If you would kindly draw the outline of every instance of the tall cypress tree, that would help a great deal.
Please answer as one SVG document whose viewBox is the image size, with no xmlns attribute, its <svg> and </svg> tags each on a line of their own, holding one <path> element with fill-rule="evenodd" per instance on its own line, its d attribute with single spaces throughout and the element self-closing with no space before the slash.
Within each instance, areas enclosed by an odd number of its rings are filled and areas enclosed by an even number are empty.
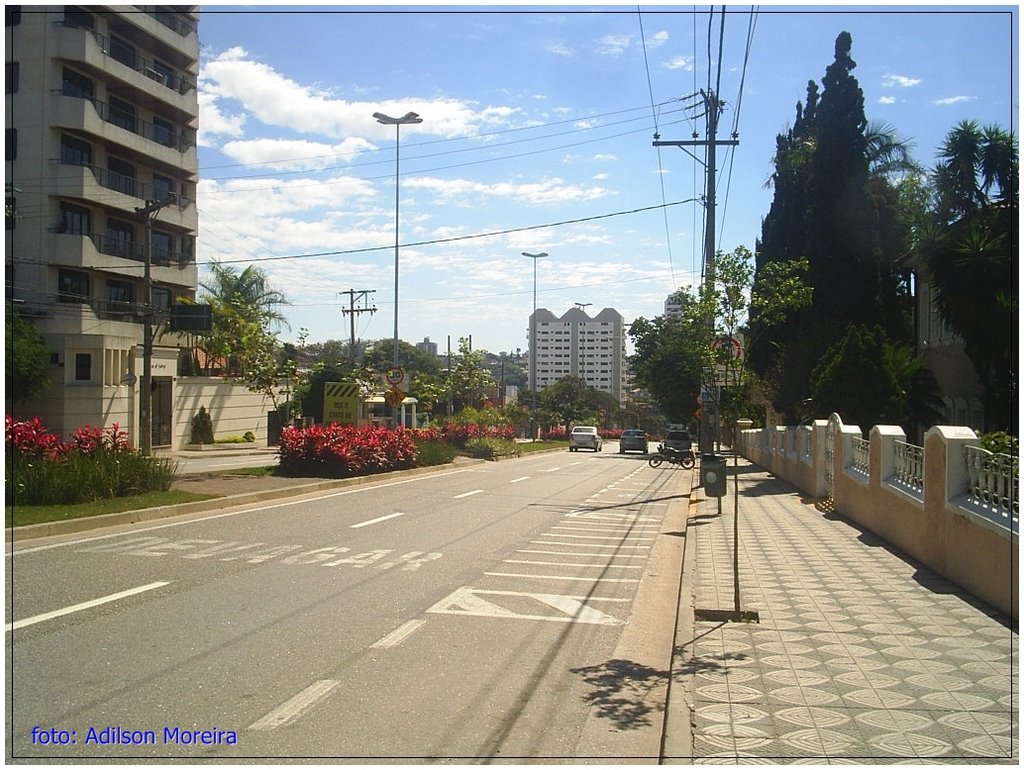
<svg viewBox="0 0 1024 770">
<path fill-rule="evenodd" d="M 835 60 L 827 67 L 820 97 L 813 82 L 808 84 L 806 106 L 797 105 L 797 120 L 787 135 L 778 137 L 773 180 L 775 196 L 759 242 L 758 265 L 804 257 L 809 261 L 808 283 L 814 288 L 812 304 L 791 316 L 783 325 L 765 331 L 760 350 L 750 352 L 753 369 L 775 383 L 774 405 L 788 417 L 802 417 L 800 406 L 808 400 L 810 375 L 824 351 L 854 324 L 881 324 L 890 339 L 902 340 L 910 333 L 908 306 L 896 261 L 903 239 L 898 237 L 897 196 L 893 187 L 881 176 L 872 177 L 863 94 L 855 77 L 851 35 L 843 31 L 835 41 Z"/>
</svg>

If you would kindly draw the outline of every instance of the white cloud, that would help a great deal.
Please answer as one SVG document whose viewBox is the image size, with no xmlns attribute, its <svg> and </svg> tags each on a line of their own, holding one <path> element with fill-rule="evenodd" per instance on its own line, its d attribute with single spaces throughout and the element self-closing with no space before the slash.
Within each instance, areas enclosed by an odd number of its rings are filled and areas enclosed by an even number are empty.
<svg viewBox="0 0 1024 770">
<path fill-rule="evenodd" d="M 352 162 L 360 152 L 378 149 L 374 145 L 362 138 L 349 138 L 337 144 L 328 144 L 304 140 L 264 139 L 229 141 L 220 148 L 223 153 L 241 164 L 259 166 L 276 170 L 315 170 Z"/>
<path fill-rule="evenodd" d="M 934 99 L 933 104 L 941 106 L 945 106 L 964 103 L 973 101 L 978 97 L 964 96 L 960 96 L 949 97 L 935 100 Z"/>
<path fill-rule="evenodd" d="M 879 98 L 879 103 L 885 105 L 890 105 L 896 103 L 895 97 L 888 96 L 884 96 Z"/>
<path fill-rule="evenodd" d="M 596 181 L 604 181 L 609 178 L 609 174 L 603 172 L 592 175 L 592 179 Z"/>
<path fill-rule="evenodd" d="M 693 66 L 694 57 L 678 56 L 662 63 L 662 68 L 670 70 L 691 70 Z"/>
<path fill-rule="evenodd" d="M 632 39 L 630 35 L 608 35 L 600 38 L 599 43 L 598 53 L 604 55 L 617 56 L 622 54 L 631 44 Z"/>
<path fill-rule="evenodd" d="M 923 81 L 919 78 L 913 78 L 901 75 L 885 75 L 882 83 L 884 87 L 894 87 L 907 88 L 915 86 Z"/>
<path fill-rule="evenodd" d="M 646 43 L 649 48 L 658 48 L 669 40 L 669 33 L 663 30 L 656 33 L 647 40 Z"/>
<path fill-rule="evenodd" d="M 544 50 L 555 55 L 566 57 L 571 57 L 574 55 L 574 51 L 561 41 L 551 41 L 544 44 Z"/>
<path fill-rule="evenodd" d="M 561 178 L 553 178 L 531 183 L 515 183 L 509 182 L 485 183 L 462 179 L 446 180 L 427 177 L 419 177 L 403 181 L 403 189 L 421 189 L 429 191 L 442 198 L 448 199 L 459 198 L 476 198 L 482 195 L 495 198 L 506 198 L 529 204 L 545 204 L 594 200 L 610 194 L 609 190 L 598 186 L 588 187 L 566 184 Z"/>
<path fill-rule="evenodd" d="M 619 159 L 613 154 L 607 153 L 599 153 L 594 156 L 592 160 L 599 161 L 615 161 Z"/>
<path fill-rule="evenodd" d="M 268 126 L 287 128 L 303 134 L 342 139 L 356 137 L 383 140 L 393 137 L 395 129 L 378 123 L 371 115 L 375 112 L 401 116 L 410 111 L 418 112 L 424 119 L 424 124 L 403 127 L 403 134 L 420 133 L 452 137 L 477 135 L 482 127 L 505 125 L 518 108 L 503 106 L 489 106 L 479 109 L 470 102 L 451 98 L 409 99 L 386 101 L 351 101 L 338 97 L 331 91 L 299 83 L 252 59 L 244 49 L 235 47 L 205 62 L 200 83 L 200 97 L 205 108 L 202 118 L 211 120 L 207 134 L 225 133 L 237 137 L 247 115 Z M 228 101 L 236 115 L 231 118 L 224 118 Z"/>
</svg>

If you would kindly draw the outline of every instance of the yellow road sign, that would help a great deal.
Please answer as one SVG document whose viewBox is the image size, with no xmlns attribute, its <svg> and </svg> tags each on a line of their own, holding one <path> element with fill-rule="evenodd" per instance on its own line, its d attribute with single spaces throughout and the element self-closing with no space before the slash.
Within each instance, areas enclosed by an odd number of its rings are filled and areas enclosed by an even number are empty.
<svg viewBox="0 0 1024 770">
<path fill-rule="evenodd" d="M 358 384 L 329 382 L 324 384 L 324 422 L 354 425 L 358 422 L 360 393 Z"/>
</svg>

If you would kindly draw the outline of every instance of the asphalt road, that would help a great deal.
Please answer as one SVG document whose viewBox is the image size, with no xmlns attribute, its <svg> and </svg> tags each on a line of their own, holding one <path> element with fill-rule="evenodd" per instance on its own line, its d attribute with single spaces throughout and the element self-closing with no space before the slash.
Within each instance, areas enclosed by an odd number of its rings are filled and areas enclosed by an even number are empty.
<svg viewBox="0 0 1024 770">
<path fill-rule="evenodd" d="M 681 470 L 650 469 L 642 455 L 618 456 L 612 443 L 601 453 L 558 453 L 453 470 L 116 531 L 98 531 L 70 540 L 29 543 L 8 557 L 8 669 L 7 755 L 16 759 L 244 758 L 501 760 L 606 758 L 605 734 L 655 728 L 661 716 L 640 698 L 621 698 L 623 660 L 615 657 L 629 634 L 639 647 L 649 625 L 672 627 L 677 596 L 662 596 L 639 612 L 638 591 L 665 566 L 657 563 L 662 531 L 667 511 L 686 494 Z"/>
</svg>

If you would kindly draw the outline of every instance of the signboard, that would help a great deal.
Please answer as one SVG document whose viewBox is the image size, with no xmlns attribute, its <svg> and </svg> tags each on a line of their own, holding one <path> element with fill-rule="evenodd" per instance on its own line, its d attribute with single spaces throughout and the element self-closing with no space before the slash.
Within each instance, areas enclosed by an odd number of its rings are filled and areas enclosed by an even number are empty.
<svg viewBox="0 0 1024 770">
<path fill-rule="evenodd" d="M 385 396 L 386 403 L 395 408 L 399 407 L 406 397 L 405 393 L 397 387 L 392 387 Z"/>
<path fill-rule="evenodd" d="M 324 386 L 324 422 L 328 424 L 332 422 L 343 424 L 356 425 L 358 420 L 360 395 L 358 384 L 348 383 L 326 382 Z"/>
<path fill-rule="evenodd" d="M 711 344 L 711 348 L 716 354 L 720 354 L 731 360 L 738 361 L 742 358 L 742 344 L 738 338 L 730 336 L 722 336 L 715 339 Z"/>
</svg>

